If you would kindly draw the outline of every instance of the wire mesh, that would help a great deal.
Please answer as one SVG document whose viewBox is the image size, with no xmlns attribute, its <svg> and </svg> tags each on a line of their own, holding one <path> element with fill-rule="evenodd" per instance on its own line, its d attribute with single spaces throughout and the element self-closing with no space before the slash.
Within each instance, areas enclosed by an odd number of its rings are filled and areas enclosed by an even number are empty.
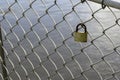
<svg viewBox="0 0 120 80">
<path fill-rule="evenodd" d="M 1 52 L 1 54 L 4 54 L 5 60 L 0 56 L 0 80 L 119 80 L 120 70 L 120 56 L 119 52 L 120 48 L 120 21 L 119 23 L 120 17 L 120 10 L 110 7 L 101 7 L 105 5 L 98 4 L 87 0 L 0 0 L 0 21 L 2 32 L 2 44 L 1 48 L 4 49 L 4 53 Z M 78 23 L 83 23 L 86 25 L 88 33 L 88 41 L 84 43 L 78 42 L 80 43 L 74 41 L 74 37 L 72 35 Z M 3 59 L 6 62 L 3 65 Z M 5 75 L 2 73 L 7 72 Z M 3 68 L 5 69 L 3 72 Z"/>
</svg>

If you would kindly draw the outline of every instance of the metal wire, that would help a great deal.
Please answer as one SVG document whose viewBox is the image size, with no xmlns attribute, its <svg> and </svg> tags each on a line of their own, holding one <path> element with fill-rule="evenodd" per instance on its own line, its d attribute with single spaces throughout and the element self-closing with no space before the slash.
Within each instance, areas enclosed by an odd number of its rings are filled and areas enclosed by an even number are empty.
<svg viewBox="0 0 120 80">
<path fill-rule="evenodd" d="M 120 70 L 120 43 L 119 38 L 120 31 L 120 26 L 119 22 L 120 18 L 119 9 L 116 9 L 109 6 L 108 5 L 103 9 L 100 4 L 92 2 L 88 0 L 62 0 L 64 1 L 58 0 L 10 0 L 12 1 L 6 0 L 0 2 L 0 22 L 2 31 L 2 43 L 1 47 L 4 51 L 4 56 L 0 56 L 0 80 L 119 80 Z M 74 39 L 73 34 L 75 30 L 77 25 L 83 23 L 86 25 L 88 34 L 88 41 L 84 43 L 80 42 L 75 42 Z M 105 4 L 109 4 L 106 1 Z M 103 4 L 104 2 L 106 0 L 103 0 Z M 4 61 L 4 63 L 1 62 Z"/>
</svg>

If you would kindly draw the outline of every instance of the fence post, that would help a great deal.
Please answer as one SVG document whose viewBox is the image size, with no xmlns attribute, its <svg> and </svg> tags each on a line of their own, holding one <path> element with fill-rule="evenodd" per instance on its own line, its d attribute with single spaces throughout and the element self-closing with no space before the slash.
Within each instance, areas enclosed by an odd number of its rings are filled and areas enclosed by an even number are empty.
<svg viewBox="0 0 120 80">
<path fill-rule="evenodd" d="M 2 69 L 2 73 L 4 80 L 8 80 L 7 76 L 7 72 L 5 68 L 6 66 L 5 60 L 4 51 L 2 47 L 3 46 L 2 37 L 1 26 L 0 28 L 0 61 Z"/>
</svg>

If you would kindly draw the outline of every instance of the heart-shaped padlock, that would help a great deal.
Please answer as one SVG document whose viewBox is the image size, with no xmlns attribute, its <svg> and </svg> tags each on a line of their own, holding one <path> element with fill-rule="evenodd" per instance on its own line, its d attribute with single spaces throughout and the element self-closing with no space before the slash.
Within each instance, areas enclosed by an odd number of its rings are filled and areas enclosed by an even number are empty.
<svg viewBox="0 0 120 80">
<path fill-rule="evenodd" d="M 81 23 L 77 25 L 76 30 L 73 34 L 74 38 L 75 41 L 80 42 L 87 42 L 87 36 L 88 32 L 87 31 L 87 27 L 82 23 Z M 80 27 L 84 29 L 84 32 L 78 32 L 79 28 L 78 30 L 79 26 L 82 26 Z"/>
</svg>

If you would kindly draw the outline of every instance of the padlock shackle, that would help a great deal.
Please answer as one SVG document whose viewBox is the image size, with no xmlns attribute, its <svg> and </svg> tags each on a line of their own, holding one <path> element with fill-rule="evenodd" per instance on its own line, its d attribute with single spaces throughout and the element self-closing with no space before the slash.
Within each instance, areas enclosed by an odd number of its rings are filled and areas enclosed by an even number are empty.
<svg viewBox="0 0 120 80">
<path fill-rule="evenodd" d="M 77 33 L 79 29 L 78 29 L 80 25 L 82 28 L 84 28 L 86 34 L 87 30 L 87 27 L 84 25 L 86 24 L 80 23 L 76 26 L 76 31 Z"/>
</svg>

